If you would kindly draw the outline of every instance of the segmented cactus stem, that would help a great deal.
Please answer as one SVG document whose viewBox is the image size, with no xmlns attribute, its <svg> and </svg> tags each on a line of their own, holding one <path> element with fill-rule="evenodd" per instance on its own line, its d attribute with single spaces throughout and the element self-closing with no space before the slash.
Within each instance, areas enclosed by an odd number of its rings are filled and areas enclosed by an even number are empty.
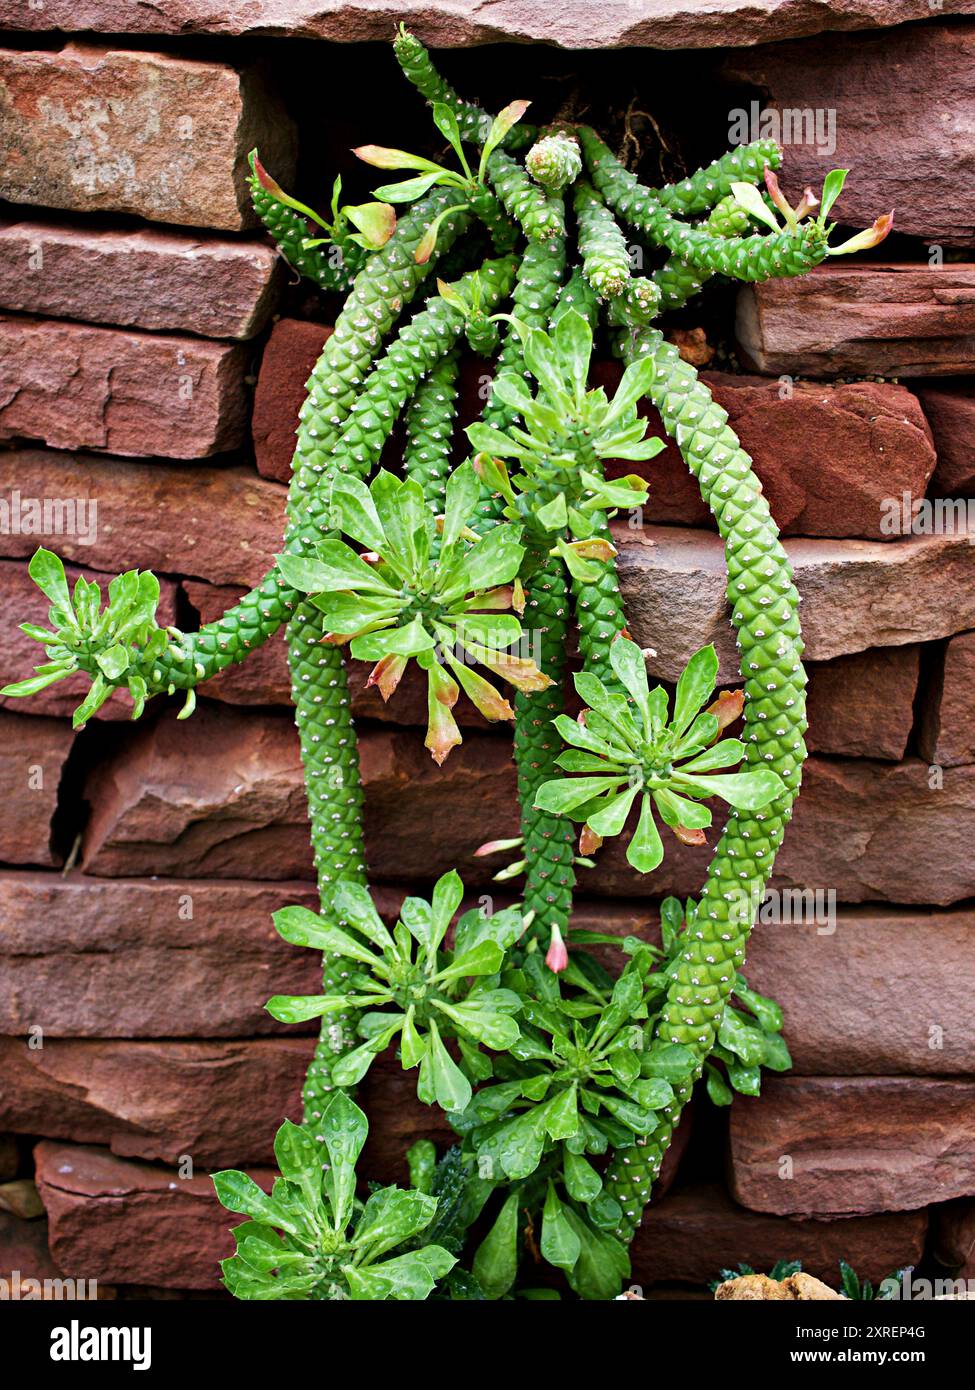
<svg viewBox="0 0 975 1390">
<path fill-rule="evenodd" d="M 256 166 L 256 152 L 252 152 L 248 182 L 254 209 L 284 258 L 297 273 L 306 277 L 325 291 L 347 293 L 367 256 L 365 249 L 347 237 L 337 237 L 333 244 L 305 248 L 304 241 L 322 237 L 322 229 L 314 226 L 300 213 L 278 200 L 262 181 Z"/>
<path fill-rule="evenodd" d="M 614 158 L 605 143 L 588 127 L 580 127 L 580 137 L 592 180 L 610 208 L 657 244 L 665 247 L 697 271 L 722 274 L 726 277 L 752 282 L 801 274 L 823 261 L 827 252 L 825 230 L 814 222 L 800 224 L 797 230 L 735 238 L 716 236 L 706 229 L 691 227 L 677 220 Z"/>
<path fill-rule="evenodd" d="M 627 287 L 630 277 L 629 249 L 625 237 L 602 199 L 586 181 L 579 181 L 574 189 L 574 205 L 577 218 L 579 248 L 583 258 L 583 271 L 591 286 L 601 298 L 610 298 L 620 295 Z"/>
<path fill-rule="evenodd" d="M 450 84 L 437 71 L 425 46 L 401 24 L 394 42 L 395 55 L 406 78 L 429 103 L 441 103 L 449 107 L 457 120 L 464 140 L 483 145 L 491 128 L 493 118 L 480 107 L 461 98 Z M 535 127 L 519 123 L 508 132 L 504 142 L 506 148 L 518 149 L 534 142 L 537 132 Z"/>
<path fill-rule="evenodd" d="M 744 737 L 747 763 L 770 766 L 786 784 L 783 796 L 758 813 L 731 812 L 711 862 L 696 917 L 688 926 L 678 971 L 667 995 L 656 1033 L 663 1041 L 685 1044 L 697 1058 L 696 1076 L 675 1089 L 677 1097 L 647 1142 L 613 1154 L 606 1184 L 623 1209 L 624 1220 L 617 1234 L 631 1240 L 682 1108 L 710 1050 L 745 953 L 746 943 L 799 789 L 805 752 L 805 680 L 796 591 L 789 562 L 750 460 L 720 408 L 693 369 L 654 329 L 635 334 L 626 348 L 629 359 L 651 353 L 657 368 L 650 396 L 700 486 L 725 543 L 729 595 L 745 684 Z"/>
<path fill-rule="evenodd" d="M 451 465 L 451 445 L 457 408 L 458 358 L 455 351 L 445 355 L 419 385 L 405 415 L 407 443 L 404 459 L 405 472 L 420 483 L 426 500 L 433 510 L 439 513 L 443 510 L 447 478 Z"/>
<path fill-rule="evenodd" d="M 548 942 L 553 925 L 564 935 L 567 931 L 575 882 L 575 835 L 572 823 L 564 817 L 550 815 L 533 807 L 537 791 L 542 782 L 561 775 L 555 761 L 564 745 L 552 722 L 563 711 L 569 607 L 564 566 L 559 557 L 549 557 L 548 562 L 534 573 L 526 585 L 526 605 L 523 623 L 537 647 L 533 652 L 540 667 L 555 683 L 544 691 L 532 695 L 518 694 L 515 700 L 514 754 L 517 772 L 525 877 L 523 900 L 525 911 L 535 913 L 530 930 L 543 944 Z"/>
<path fill-rule="evenodd" d="M 494 150 L 487 162 L 487 172 L 497 195 L 509 215 L 516 220 L 530 241 L 545 242 L 554 237 L 564 238 L 566 230 L 563 200 L 560 195 L 548 193 L 530 180 L 524 168 L 502 150 Z"/>
<path fill-rule="evenodd" d="M 565 241 L 560 238 L 553 238 L 543 243 L 528 243 L 517 270 L 512 297 L 511 314 L 529 327 L 547 328 L 556 305 L 565 269 L 566 254 Z M 509 324 L 496 364 L 495 377 L 506 371 L 525 375 L 523 346 L 519 335 Z M 483 532 L 500 521 L 502 501 L 484 487 L 478 507 L 476 530 Z M 485 423 L 502 430 L 508 428 L 517 418 L 511 410 L 499 401 L 489 397 L 481 416 Z"/>
<path fill-rule="evenodd" d="M 301 410 L 288 504 L 292 524 L 286 544 L 302 545 L 314 539 L 295 525 L 354 404 L 372 360 L 380 353 L 384 338 L 442 254 L 468 222 L 465 212 L 448 217 L 441 223 L 437 252 L 425 265 L 417 265 L 415 252 L 431 220 L 446 207 L 459 205 L 463 197 L 458 190 L 438 190 L 401 218 L 392 239 L 371 257 L 359 275 L 308 382 L 308 396 Z M 186 634 L 144 673 L 151 694 L 195 687 L 226 667 L 240 661 L 270 637 L 294 612 L 301 598 L 284 582 L 275 564 L 256 587 L 219 618 L 192 634 Z"/>
<path fill-rule="evenodd" d="M 657 202 L 680 216 L 687 216 L 701 213 L 714 206 L 730 192 L 732 182 L 762 183 L 765 165 L 776 171 L 782 165 L 782 151 L 775 140 L 762 139 L 750 144 L 737 147 L 723 154 L 709 164 L 676 183 L 645 191 Z"/>
<path fill-rule="evenodd" d="M 680 308 L 699 291 L 710 277 L 710 273 L 702 269 L 695 269 L 679 255 L 671 255 L 663 266 L 653 272 L 652 279 L 660 294 L 662 309 L 669 310 Z M 726 237 L 740 237 L 746 232 L 750 224 L 749 214 L 730 194 L 717 203 L 704 224 L 705 228 L 716 235 Z M 631 315 L 629 322 L 635 322 Z"/>
</svg>

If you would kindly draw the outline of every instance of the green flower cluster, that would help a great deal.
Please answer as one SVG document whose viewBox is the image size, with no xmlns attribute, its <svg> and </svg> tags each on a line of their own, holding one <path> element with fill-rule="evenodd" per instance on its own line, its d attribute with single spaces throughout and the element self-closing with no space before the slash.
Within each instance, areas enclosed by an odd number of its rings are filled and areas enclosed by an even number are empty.
<svg viewBox="0 0 975 1390">
<path fill-rule="evenodd" d="M 663 844 L 654 819 L 654 808 L 666 825 L 676 830 L 699 831 L 711 826 L 712 812 L 700 802 L 716 795 L 738 810 L 759 810 L 784 793 L 782 779 L 772 770 L 758 765 L 738 774 L 718 771 L 737 766 L 746 755 L 745 745 L 735 738 L 714 742 L 721 728 L 718 714 L 702 710 L 714 689 L 719 664 L 713 646 L 702 648 L 691 658 L 678 680 L 672 713 L 668 713 L 668 695 L 661 685 L 650 691 L 643 654 L 634 642 L 620 636 L 610 647 L 611 668 L 627 695 L 612 691 L 590 672 L 577 673 L 575 687 L 587 707 L 579 722 L 562 715 L 554 722 L 570 747 L 555 760 L 567 772 L 580 775 L 550 780 L 539 788 L 535 803 L 538 808 L 584 822 L 595 837 L 619 836 L 638 797 L 640 815 L 627 849 L 627 861 L 642 874 L 653 871 L 664 858 Z"/>
<path fill-rule="evenodd" d="M 456 1256 L 438 1244 L 419 1244 L 419 1237 L 433 1222 L 438 1206 L 437 1198 L 417 1190 L 406 1191 L 392 1186 L 373 1191 L 364 1204 L 356 1196 L 356 1164 L 369 1131 L 365 1114 L 340 1091 L 331 1097 L 319 1121 L 316 1139 L 288 1120 L 278 1129 L 274 1147 L 280 1175 L 268 1195 L 246 1173 L 229 1169 L 212 1175 L 217 1195 L 224 1207 L 250 1219 L 233 1230 L 237 1252 L 221 1264 L 226 1286 L 238 1299 L 261 1301 L 351 1300 L 356 1301 L 423 1301 L 456 1263 Z"/>
<path fill-rule="evenodd" d="M 365 1041 L 333 1062 L 331 1077 L 334 1086 L 353 1087 L 364 1077 L 375 1058 L 397 1040 L 403 1070 L 418 1068 L 417 1095 L 422 1102 L 450 1111 L 463 1110 L 472 1098 L 472 1086 L 492 1076 L 492 1061 L 478 1049 L 480 1044 L 498 1051 L 510 1049 L 521 1036 L 515 1017 L 522 1005 L 518 995 L 497 983 L 504 956 L 525 928 L 520 911 L 512 908 L 487 917 L 476 910 L 464 914 L 457 925 L 453 948 L 444 948 L 444 938 L 464 893 L 460 878 L 453 870 L 437 881 L 430 902 L 407 896 L 392 934 L 384 925 L 365 886 L 346 882 L 336 885 L 332 899 L 332 913 L 356 931 L 355 937 L 307 908 L 287 907 L 273 915 L 277 931 L 288 942 L 321 950 L 348 963 L 344 995 L 274 996 L 267 1004 L 268 1013 L 283 1022 L 294 1023 L 349 1008 L 364 1009 L 357 1029 Z M 462 1064 L 454 1063 L 442 1038 L 456 1038 Z"/>
<path fill-rule="evenodd" d="M 121 685 L 127 687 L 133 702 L 133 720 L 143 711 L 153 664 L 182 634 L 158 628 L 155 618 L 160 592 L 159 580 L 150 572 L 129 571 L 110 580 L 107 605 L 102 610 L 100 585 L 79 576 L 71 593 L 61 559 L 42 547 L 32 556 L 27 571 L 50 604 L 48 615 L 53 631 L 25 621 L 20 630 L 44 646 L 47 661 L 36 666 L 34 676 L 3 687 L 0 695 L 28 697 L 80 670 L 93 676 L 90 689 L 73 716 L 74 728 L 84 724 Z M 190 690 L 181 718 L 192 712 L 196 698 Z"/>
<path fill-rule="evenodd" d="M 481 539 L 468 525 L 476 513 L 481 486 L 471 463 L 465 463 L 447 480 L 443 518 L 435 518 L 418 483 L 381 470 L 368 488 L 351 475 L 336 478 L 332 494 L 332 518 L 336 527 L 366 547 L 366 559 L 338 538 L 319 542 L 315 556 L 280 555 L 279 564 L 287 582 L 308 595 L 322 612 L 334 640 L 349 641 L 352 657 L 376 663 L 369 679 L 387 700 L 395 692 L 411 658 L 427 673 L 429 722 L 426 745 L 439 764 L 462 739 L 452 711 L 462 688 L 483 715 L 493 721 L 513 718 L 513 710 L 493 685 L 469 667 L 466 659 L 479 663 L 524 692 L 543 689 L 551 683 L 531 659 L 510 651 L 525 637 L 517 617 L 501 612 L 519 601 L 516 581 L 524 555 L 520 527 L 502 524 Z"/>
</svg>

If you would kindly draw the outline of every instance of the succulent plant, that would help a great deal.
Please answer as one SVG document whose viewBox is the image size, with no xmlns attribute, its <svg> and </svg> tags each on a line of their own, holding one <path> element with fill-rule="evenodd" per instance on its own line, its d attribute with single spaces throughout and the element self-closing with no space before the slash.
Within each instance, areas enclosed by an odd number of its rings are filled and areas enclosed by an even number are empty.
<svg viewBox="0 0 975 1390">
<path fill-rule="evenodd" d="M 519 1256 L 535 1247 L 581 1298 L 611 1298 L 628 1271 L 627 1250 L 685 1102 L 701 1077 L 716 1102 L 758 1088 L 760 1067 L 788 1066 L 778 1007 L 750 990 L 741 972 L 749 932 L 800 787 L 806 722 L 797 590 L 759 481 L 723 410 L 654 322 L 718 274 L 743 282 L 803 273 L 826 258 L 879 244 L 892 215 L 835 247 L 829 217 L 847 174 L 837 169 L 792 207 L 775 177 L 782 153 L 768 140 L 730 151 L 674 184 L 646 188 L 590 127 L 562 121 L 540 137 L 519 99 L 495 117 L 463 98 L 440 76 L 422 44 L 401 28 L 393 48 L 404 75 L 425 100 L 457 166 L 377 144 L 358 148 L 366 164 L 408 174 L 351 208 L 334 185 L 330 221 L 284 192 L 253 157 L 250 184 L 255 210 L 290 264 L 324 290 L 347 292 L 300 409 L 283 552 L 241 602 L 194 634 L 157 625 L 158 581 L 135 570 L 112 581 L 105 610 L 96 584 L 80 579 L 72 596 L 57 558 L 39 550 L 30 569 L 50 603 L 51 630 L 26 624 L 48 659 L 3 694 L 30 695 L 76 670 L 93 678 L 76 724 L 125 686 L 139 714 L 149 697 L 184 690 L 190 714 L 198 686 L 285 628 L 321 913 L 288 907 L 276 919 L 283 937 L 323 951 L 321 995 L 275 997 L 269 1006 L 279 1019 L 322 1018 L 303 1092 L 305 1127 L 284 1126 L 276 1150 L 282 1176 L 269 1198 L 240 1173 L 218 1176 L 222 1200 L 251 1216 L 224 1275 L 240 1298 L 493 1298 L 542 1295 L 518 1285 Z M 520 905 L 491 915 L 467 913 L 447 936 L 462 890 L 456 873 L 441 877 L 429 902 L 409 897 L 390 932 L 369 899 L 359 766 L 345 656 L 373 663 L 370 681 L 389 699 L 411 660 L 427 674 L 429 749 L 439 763 L 461 739 L 452 711 L 463 690 L 488 720 L 514 719 L 520 832 L 485 830 L 522 857 L 504 875 L 525 880 Z M 709 704 L 718 666 L 710 647 L 691 657 L 671 706 L 629 636 L 609 519 L 638 510 L 649 494 L 645 477 L 605 478 L 607 460 L 651 461 L 661 448 L 638 411 L 646 397 L 698 483 L 724 542 L 742 688 Z M 700 894 L 682 921 L 664 904 L 664 950 L 627 940 L 627 962 L 614 982 L 570 925 L 574 883 L 604 836 L 621 834 L 636 815 L 626 857 L 648 873 L 664 852 L 656 817 L 683 840 L 703 841 L 713 795 L 732 806 Z M 439 1165 L 427 1148 L 413 1152 L 414 1191 L 381 1190 L 359 1208 L 353 1171 L 366 1129 L 361 1112 L 342 1094 L 390 1047 L 417 1073 L 420 1099 L 445 1107 L 464 1139 Z M 451 472 L 461 339 L 497 364 L 478 422 L 467 430 L 474 457 Z M 590 385 L 593 344 L 601 323 L 625 369 L 614 397 Z M 566 718 L 562 693 L 573 627 L 578 631 L 582 720 Z M 400 417 L 406 416 L 404 477 L 377 470 Z M 488 1226 L 468 1269 L 452 1267 L 482 1209 Z M 631 273 L 631 238 L 658 258 L 644 277 Z M 515 688 L 513 704 L 471 665 L 482 666 Z M 438 291 L 413 304 L 434 269 Z M 496 255 L 476 266 L 485 231 Z M 741 739 L 719 736 L 740 715 Z"/>
<path fill-rule="evenodd" d="M 497 1051 L 510 1049 L 520 1036 L 516 1015 L 522 1004 L 517 994 L 497 986 L 505 952 L 523 932 L 523 916 L 513 908 L 486 917 L 477 909 L 464 914 L 457 925 L 453 948 L 444 947 L 444 937 L 464 894 L 460 877 L 453 871 L 438 879 L 430 902 L 407 896 L 392 934 L 385 927 L 366 888 L 352 883 L 339 883 L 332 896 L 333 912 L 354 931 L 344 931 L 308 909 L 296 906 L 282 909 L 273 916 L 279 935 L 293 944 L 320 949 L 343 962 L 343 995 L 275 996 L 266 1004 L 269 1014 L 291 1024 L 352 1007 L 364 1010 L 357 1029 L 365 1041 L 339 1057 L 332 1066 L 331 1083 L 340 1087 L 353 1087 L 364 1077 L 375 1058 L 397 1040 L 403 1070 L 418 1068 L 417 1091 L 420 1101 L 451 1111 L 464 1109 L 472 1097 L 472 1084 L 492 1075 L 491 1060 L 477 1049 L 480 1044 Z M 456 1038 L 462 1064 L 458 1067 L 444 1045 L 443 1037 Z"/>
<path fill-rule="evenodd" d="M 462 689 L 485 717 L 493 721 L 513 718 L 513 709 L 492 684 L 465 663 L 477 662 L 522 691 L 543 690 L 550 682 L 531 659 L 510 651 L 525 638 L 517 617 L 501 612 L 518 601 L 516 582 L 524 553 L 519 526 L 503 525 L 481 538 L 467 525 L 474 516 L 481 488 L 472 464 L 463 464 L 447 480 L 444 513 L 439 525 L 425 502 L 420 484 L 381 471 L 368 488 L 352 477 L 337 480 L 331 496 L 335 525 L 368 549 L 366 560 L 340 539 L 321 541 L 314 556 L 282 555 L 278 561 L 286 581 L 309 596 L 322 613 L 332 641 L 349 641 L 351 656 L 376 663 L 368 680 L 388 700 L 397 688 L 411 658 L 427 673 L 429 722 L 426 745 L 439 764 L 462 739 L 451 711 Z"/>
<path fill-rule="evenodd" d="M 712 812 L 701 802 L 715 795 L 739 810 L 757 811 L 784 793 L 782 779 L 772 770 L 759 765 L 737 773 L 722 770 L 736 767 L 746 755 L 745 745 L 733 737 L 715 742 L 721 726 L 718 714 L 702 709 L 714 691 L 719 663 L 713 646 L 702 648 L 692 656 L 678 680 L 672 712 L 663 686 L 650 690 L 643 653 L 632 641 L 620 636 L 609 649 L 612 668 L 629 697 L 609 690 L 598 677 L 584 671 L 575 675 L 576 690 L 587 707 L 579 721 L 560 715 L 555 724 L 569 747 L 555 762 L 573 776 L 547 781 L 538 790 L 535 804 L 542 810 L 566 815 L 585 824 L 599 840 L 621 834 L 639 797 L 639 817 L 625 857 L 642 874 L 658 868 L 665 852 L 653 813 L 678 833 L 702 831 L 712 824 Z"/>
<path fill-rule="evenodd" d="M 127 686 L 133 702 L 133 719 L 142 714 L 154 663 L 180 635 L 176 629 L 162 630 L 154 621 L 160 593 L 159 580 L 150 572 L 129 571 L 110 580 L 107 605 L 102 609 L 100 585 L 79 576 L 71 593 L 60 557 L 42 548 L 32 556 L 28 568 L 31 578 L 51 604 L 48 615 L 53 631 L 31 623 L 21 623 L 21 630 L 44 646 L 47 661 L 36 666 L 34 676 L 3 687 L 3 696 L 27 697 L 78 671 L 94 668 L 95 673 L 87 696 L 73 714 L 73 725 L 78 727 L 94 714 L 119 686 Z M 189 700 L 184 713 L 191 713 L 195 699 Z"/>
<path fill-rule="evenodd" d="M 250 1219 L 234 1229 L 237 1253 L 221 1262 L 225 1286 L 241 1300 L 423 1301 L 456 1263 L 456 1256 L 440 1245 L 415 1243 L 436 1217 L 438 1202 L 432 1195 L 390 1186 L 373 1191 L 364 1204 L 356 1196 L 356 1164 L 369 1131 L 364 1112 L 341 1092 L 334 1093 L 320 1118 L 317 1138 L 287 1120 L 276 1133 L 275 1154 L 281 1174 L 268 1195 L 246 1173 L 228 1169 L 212 1175 L 218 1198 L 227 1209 Z"/>
</svg>

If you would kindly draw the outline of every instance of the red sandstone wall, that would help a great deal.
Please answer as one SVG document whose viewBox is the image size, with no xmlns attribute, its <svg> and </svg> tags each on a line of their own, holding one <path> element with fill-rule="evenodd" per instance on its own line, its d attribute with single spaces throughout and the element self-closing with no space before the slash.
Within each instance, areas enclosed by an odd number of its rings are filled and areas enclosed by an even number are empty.
<svg viewBox="0 0 975 1390">
<path fill-rule="evenodd" d="M 836 927 L 759 925 L 747 969 L 752 984 L 782 1001 L 796 1069 L 723 1117 L 699 1102 L 635 1249 L 635 1278 L 699 1288 L 724 1264 L 794 1258 L 829 1278 L 842 1256 L 871 1278 L 932 1256 L 975 1275 L 975 1036 L 969 1007 L 975 968 L 975 551 L 966 532 L 889 536 L 884 499 L 975 496 L 975 178 L 965 134 L 975 113 L 975 18 L 720 52 L 720 45 L 791 37 L 781 29 L 725 30 L 676 4 L 655 41 L 696 49 L 701 71 L 765 91 L 778 106 L 828 105 L 838 113 L 836 159 L 788 151 L 786 187 L 850 164 L 850 218 L 868 221 L 895 201 L 905 237 L 887 262 L 830 263 L 806 279 L 742 291 L 735 318 L 744 371 L 714 371 L 708 379 L 754 458 L 796 569 L 812 680 L 809 774 L 774 884 L 836 893 Z M 79 735 L 69 725 L 78 690 L 64 683 L 0 716 L 0 1274 L 63 1272 L 114 1286 L 214 1290 L 228 1223 L 204 1176 L 213 1166 L 269 1164 L 275 1124 L 295 1108 L 311 1039 L 262 1013 L 270 993 L 314 988 L 314 962 L 274 936 L 271 910 L 313 897 L 299 764 L 280 639 L 208 687 L 188 724 L 162 701 L 135 727 L 117 698 Z M 262 574 L 281 537 L 291 437 L 303 382 L 327 332 L 324 308 L 295 286 L 251 224 L 238 171 L 255 141 L 282 182 L 293 175 L 297 142 L 322 138 L 284 115 L 292 38 L 256 58 L 229 13 L 206 51 L 176 42 L 185 5 L 138 10 L 161 51 L 45 32 L 57 25 L 122 34 L 136 18 L 121 0 L 30 8 L 2 0 L 0 19 L 23 28 L 0 56 L 0 417 L 0 496 L 97 502 L 94 532 L 43 539 L 97 579 L 136 565 L 161 575 L 164 613 L 184 625 L 214 616 Z M 422 751 L 415 686 L 385 710 L 358 680 L 371 871 L 386 901 L 456 864 L 470 889 L 488 889 L 490 869 L 471 850 L 516 822 L 509 744 L 474 719 L 442 773 Z M 699 644 L 717 641 L 725 680 L 736 678 L 719 542 L 674 449 L 646 466 L 653 488 L 642 532 L 619 532 L 631 628 L 668 680 Z M 580 920 L 652 932 L 655 895 L 694 892 L 702 877 L 701 853 L 675 847 L 649 887 L 610 848 L 581 885 Z M 388 1067 L 369 1079 L 370 1175 L 402 1179 L 401 1154 L 411 1136 L 444 1131 Z M 0 681 L 26 675 L 32 646 L 15 624 L 37 613 L 25 564 L 39 538 L 0 525 Z M 626 35 L 581 35 L 568 6 L 569 46 L 621 43 Z M 444 42 L 505 36 L 468 32 L 456 16 Z M 918 17 L 907 3 L 886 6 L 888 21 Z M 352 6 L 344 38 L 365 36 Z M 376 48 L 354 62 L 393 63 Z M 730 300 L 717 333 L 734 328 Z M 891 98 L 878 126 L 878 90 Z"/>
</svg>

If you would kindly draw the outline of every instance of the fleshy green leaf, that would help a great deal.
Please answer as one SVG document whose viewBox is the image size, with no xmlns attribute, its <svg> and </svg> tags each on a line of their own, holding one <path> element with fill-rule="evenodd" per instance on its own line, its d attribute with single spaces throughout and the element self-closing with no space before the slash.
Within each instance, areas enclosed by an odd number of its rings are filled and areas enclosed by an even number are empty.
<svg viewBox="0 0 975 1390">
<path fill-rule="evenodd" d="M 35 552 L 29 561 L 28 572 L 33 581 L 49 601 L 73 623 L 73 608 L 62 561 L 56 554 L 42 547 Z"/>
<path fill-rule="evenodd" d="M 557 779 L 543 783 L 536 793 L 535 808 L 562 815 L 579 807 L 588 801 L 606 792 L 614 790 L 627 780 L 624 773 L 612 776 Z"/>
<path fill-rule="evenodd" d="M 330 1164 L 327 1180 L 335 1230 L 344 1230 L 351 1212 L 355 1188 L 355 1167 L 368 1133 L 368 1122 L 362 1110 L 341 1091 L 336 1091 L 327 1102 L 316 1125 L 316 1130 L 325 1145 Z"/>
<path fill-rule="evenodd" d="M 437 973 L 434 977 L 439 983 L 471 976 L 493 975 L 500 970 L 503 959 L 503 952 L 494 940 L 486 939 L 462 955 L 454 957 L 449 965 Z"/>
<path fill-rule="evenodd" d="M 717 796 L 738 809 L 751 811 L 760 809 L 784 793 L 786 788 L 780 777 L 770 768 L 756 767 L 746 772 L 734 774 L 716 774 L 700 777 L 685 774 L 682 770 L 675 770 L 672 777 L 678 790 L 686 790 L 696 796 Z"/>
<path fill-rule="evenodd" d="M 598 835 L 605 838 L 615 836 L 621 833 L 634 801 L 641 788 L 638 784 L 634 784 L 611 800 L 597 812 L 588 817 L 587 824 Z"/>
<path fill-rule="evenodd" d="M 649 794 L 643 794 L 640 818 L 635 832 L 627 848 L 626 855 L 627 860 L 638 872 L 649 873 L 658 867 L 663 858 L 663 845 L 653 817 L 652 800 Z"/>
<path fill-rule="evenodd" d="M 394 942 L 375 907 L 371 894 L 364 885 L 343 878 L 332 890 L 331 909 L 343 921 L 364 935 L 384 952 L 394 950 Z"/>
<path fill-rule="evenodd" d="M 441 1039 L 435 1022 L 431 1020 L 429 1026 L 429 1040 L 427 1058 L 429 1062 L 432 1083 L 437 1102 L 443 1110 L 449 1113 L 463 1111 L 472 1099 L 472 1088 L 470 1083 L 450 1056 Z"/>
<path fill-rule="evenodd" d="M 318 593 L 346 590 L 395 596 L 396 592 L 377 572 L 376 568 L 367 564 L 346 543 L 336 540 L 325 540 L 318 545 L 316 557 L 301 556 L 284 553 L 277 557 L 280 571 L 290 586 L 304 593 Z"/>
<path fill-rule="evenodd" d="M 426 1299 L 435 1287 L 437 1280 L 450 1270 L 456 1262 L 456 1258 L 440 1246 L 427 1246 L 423 1248 L 365 1268 L 346 1265 L 341 1269 L 349 1284 L 350 1296 L 353 1301 L 393 1300 L 398 1301 L 421 1301 Z"/>
<path fill-rule="evenodd" d="M 472 1272 L 486 1298 L 493 1300 L 499 1299 L 510 1290 L 517 1276 L 518 1256 L 518 1194 L 512 1191 L 506 1199 L 494 1224 L 478 1248 L 472 1264 Z"/>
<path fill-rule="evenodd" d="M 548 1263 L 565 1270 L 571 1270 L 578 1260 L 581 1250 L 581 1242 L 578 1235 L 566 1218 L 565 1209 L 558 1197 L 554 1184 L 549 1180 L 544 1206 L 540 1246 L 541 1254 Z"/>
<path fill-rule="evenodd" d="M 695 716 L 709 698 L 714 688 L 718 669 L 718 657 L 712 644 L 700 649 L 691 657 L 678 680 L 675 696 L 672 726 L 678 736 L 686 730 Z"/>
<path fill-rule="evenodd" d="M 849 170 L 837 169 L 828 173 L 824 179 L 818 221 L 823 227 L 830 211 L 843 189 Z"/>
<path fill-rule="evenodd" d="M 469 519 L 475 511 L 480 494 L 480 481 L 469 460 L 453 471 L 447 480 L 445 494 L 444 524 L 441 543 L 444 548 L 455 544 Z"/>
<path fill-rule="evenodd" d="M 434 649 L 437 641 L 424 627 L 421 619 L 417 617 L 403 626 L 361 636 L 354 639 L 350 646 L 351 653 L 357 660 L 378 661 L 387 655 L 414 656 Z"/>
<path fill-rule="evenodd" d="M 436 1211 L 437 1203 L 435 1198 L 418 1191 L 387 1187 L 372 1194 L 366 1203 L 350 1241 L 353 1247 L 365 1251 L 364 1262 L 371 1265 L 380 1256 L 418 1233 L 429 1225 Z"/>
<path fill-rule="evenodd" d="M 497 1051 L 509 1049 L 519 1039 L 520 1031 L 514 1019 L 505 1014 L 481 1010 L 474 1004 L 449 1005 L 443 1001 L 435 1001 L 435 1006 L 448 1016 L 454 1023 L 477 1041 Z"/>
<path fill-rule="evenodd" d="M 285 940 L 295 945 L 310 947 L 360 961 L 370 967 L 375 967 L 376 955 L 350 935 L 331 925 L 311 910 L 300 906 L 289 906 L 275 912 L 272 917 L 277 932 Z"/>
<path fill-rule="evenodd" d="M 575 309 L 570 309 L 561 315 L 554 329 L 553 337 L 563 379 L 571 381 L 576 401 L 581 403 L 586 391 L 593 338 L 592 331 L 586 318 Z"/>
</svg>

